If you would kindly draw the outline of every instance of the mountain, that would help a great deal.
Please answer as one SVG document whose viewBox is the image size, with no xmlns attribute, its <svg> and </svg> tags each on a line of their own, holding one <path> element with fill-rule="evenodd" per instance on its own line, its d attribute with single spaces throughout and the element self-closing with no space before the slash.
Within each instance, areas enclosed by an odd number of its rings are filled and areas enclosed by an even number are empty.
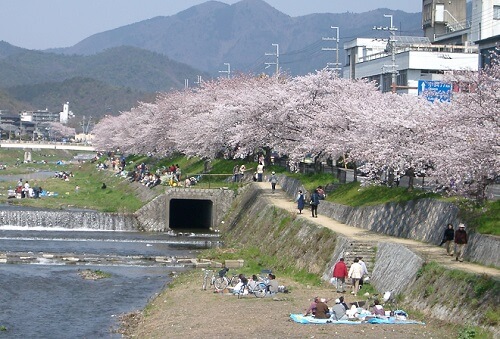
<svg viewBox="0 0 500 339">
<path fill-rule="evenodd" d="M 163 54 L 174 60 L 187 64 L 216 76 L 219 70 L 225 69 L 224 63 L 230 63 L 233 71 L 259 73 L 264 71 L 264 62 L 273 63 L 277 57 L 266 54 L 273 54 L 277 51 L 273 44 L 279 44 L 279 62 L 282 69 L 294 75 L 308 73 L 326 66 L 326 62 L 335 62 L 335 53 L 322 51 L 322 47 L 331 48 L 337 47 L 333 41 L 323 41 L 322 37 L 333 37 L 337 34 L 330 26 L 339 26 L 341 63 L 343 54 L 342 44 L 357 37 L 389 38 L 387 32 L 373 31 L 373 27 L 388 25 L 388 20 L 383 14 L 392 14 L 394 18 L 394 25 L 398 27 L 401 35 L 422 35 L 421 13 L 408 13 L 386 9 L 380 9 L 363 13 L 314 14 L 297 17 L 291 17 L 277 10 L 262 0 L 243 0 L 232 5 L 211 1 L 192 7 L 173 16 L 154 18 L 93 35 L 71 47 L 51 51 L 67 54 L 89 55 L 98 53 L 108 48 L 127 45 Z"/>
<path fill-rule="evenodd" d="M 137 105 L 137 100 L 146 101 L 153 100 L 156 92 L 183 88 L 185 78 L 195 80 L 199 74 L 205 78 L 209 75 L 186 65 L 172 60 L 161 54 L 129 46 L 123 46 L 107 49 L 97 54 L 87 56 L 77 55 L 65 55 L 22 49 L 0 41 L 0 110 L 8 110 L 12 112 L 23 110 L 43 109 L 47 108 L 51 111 L 59 111 L 64 103 L 69 101 L 73 112 L 78 116 L 92 116 L 98 119 L 105 114 L 117 114 L 121 111 L 128 110 Z"/>
<path fill-rule="evenodd" d="M 230 63 L 232 72 L 261 73 L 265 71 L 265 63 L 277 62 L 275 44 L 279 45 L 279 63 L 281 70 L 294 75 L 302 75 L 325 67 L 327 63 L 335 62 L 335 51 L 322 51 L 322 48 L 336 48 L 335 42 L 321 39 L 335 36 L 337 32 L 330 27 L 339 26 L 339 62 L 344 62 L 342 44 L 358 37 L 388 38 L 388 32 L 373 31 L 372 27 L 389 25 L 383 14 L 392 14 L 400 35 L 421 35 L 421 14 L 380 9 L 364 13 L 315 14 L 297 17 L 291 17 L 277 10 L 262 0 L 243 0 L 232 5 L 211 1 L 192 7 L 173 16 L 153 18 L 90 36 L 72 47 L 42 51 L 26 50 L 0 41 L 0 109 L 20 110 L 45 109 L 60 111 L 62 103 L 69 101 L 71 109 L 77 116 L 92 116 L 98 118 L 104 114 L 117 114 L 136 105 L 137 100 L 145 101 L 153 100 L 156 92 L 184 88 L 184 79 L 190 79 L 191 85 L 200 74 L 203 79 L 220 76 L 219 70 L 226 70 L 224 63 Z M 274 73 L 274 64 L 265 72 Z"/>
<path fill-rule="evenodd" d="M 138 101 L 150 101 L 155 98 L 153 95 L 130 88 L 116 87 L 94 79 L 76 77 L 59 82 L 51 82 L 38 84 L 15 86 L 3 90 L 8 96 L 18 102 L 22 102 L 38 109 L 47 109 L 53 112 L 59 112 L 62 108 L 63 103 L 69 100 L 71 112 L 76 113 L 77 117 L 76 121 L 80 121 L 82 116 L 91 116 L 97 120 L 107 114 L 116 114 L 122 111 L 128 110 L 132 107 L 136 106 Z M 4 103 L 0 95 L 0 102 L 4 107 Z"/>
<path fill-rule="evenodd" d="M 86 77 L 95 79 L 115 86 L 128 87 L 147 92 L 163 91 L 183 87 L 185 78 L 196 79 L 202 72 L 184 64 L 174 61 L 163 55 L 153 52 L 129 46 L 121 46 L 104 50 L 97 54 L 87 56 L 77 55 L 66 55 L 21 49 L 8 53 L 12 48 L 0 43 L 0 87 L 8 87 L 21 85 L 60 81 L 75 77 Z"/>
</svg>

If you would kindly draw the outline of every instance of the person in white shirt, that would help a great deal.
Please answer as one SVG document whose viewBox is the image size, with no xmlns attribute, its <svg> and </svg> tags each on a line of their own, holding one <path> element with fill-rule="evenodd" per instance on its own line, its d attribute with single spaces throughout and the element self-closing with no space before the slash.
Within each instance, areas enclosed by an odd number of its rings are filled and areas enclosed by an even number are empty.
<svg viewBox="0 0 500 339">
<path fill-rule="evenodd" d="M 359 260 L 357 257 L 354 259 L 354 263 L 351 266 L 348 273 L 348 277 L 352 279 L 352 285 L 353 289 L 351 293 L 351 294 L 356 295 L 359 290 L 359 283 L 362 277 L 363 273 L 363 269 L 360 263 L 359 264 Z"/>
<path fill-rule="evenodd" d="M 262 162 L 259 162 L 259 163 L 256 170 L 257 174 L 257 180 L 258 182 L 262 182 L 264 169 L 264 166 Z"/>
</svg>

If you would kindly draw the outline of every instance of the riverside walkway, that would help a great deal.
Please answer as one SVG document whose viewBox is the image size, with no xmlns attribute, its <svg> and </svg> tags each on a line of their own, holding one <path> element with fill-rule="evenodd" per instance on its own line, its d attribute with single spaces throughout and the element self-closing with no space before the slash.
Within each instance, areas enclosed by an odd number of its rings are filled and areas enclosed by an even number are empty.
<svg viewBox="0 0 500 339">
<path fill-rule="evenodd" d="M 91 152 L 96 151 L 95 147 L 87 145 L 82 144 L 62 143 L 58 142 L 54 143 L 46 142 L 30 142 L 8 141 L 0 142 L 0 148 L 5 148 L 28 149 L 47 149 L 68 150 L 83 151 L 87 151 Z"/>
<path fill-rule="evenodd" d="M 384 242 L 402 244 L 415 253 L 419 255 L 428 262 L 434 261 L 445 267 L 452 269 L 456 269 L 472 273 L 481 274 L 485 274 L 497 280 L 500 280 L 500 270 L 495 268 L 480 265 L 468 262 L 460 262 L 447 255 L 445 248 L 409 239 L 394 237 L 380 234 L 344 224 L 328 217 L 323 216 L 319 213 L 317 218 L 312 218 L 308 209 L 304 209 L 303 214 L 297 214 L 297 218 L 301 218 L 328 228 L 337 233 L 345 236 L 354 240 L 374 242 Z M 285 192 L 279 189 L 272 193 L 271 188 L 271 184 L 267 182 L 254 183 L 262 189 L 262 195 L 272 204 L 282 209 L 296 213 L 296 202 L 287 196 Z"/>
</svg>

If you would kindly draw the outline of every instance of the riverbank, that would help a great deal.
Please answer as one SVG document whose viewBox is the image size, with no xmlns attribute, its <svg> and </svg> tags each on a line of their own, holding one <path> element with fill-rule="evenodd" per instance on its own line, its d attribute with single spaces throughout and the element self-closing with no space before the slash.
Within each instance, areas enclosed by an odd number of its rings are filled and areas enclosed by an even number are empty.
<svg viewBox="0 0 500 339">
<path fill-rule="evenodd" d="M 238 337 L 253 338 L 324 338 L 334 336 L 338 338 L 456 338 L 458 328 L 433 320 L 426 321 L 426 325 L 310 325 L 298 324 L 290 320 L 289 314 L 304 312 L 314 295 L 329 298 L 337 297 L 335 290 L 328 286 L 319 287 L 305 286 L 288 279 L 277 277 L 280 284 L 285 284 L 290 290 L 289 294 L 278 293 L 276 297 L 259 299 L 252 296 L 246 296 L 241 299 L 229 294 L 223 294 L 201 289 L 202 273 L 200 269 L 182 274 L 166 289 L 149 303 L 143 313 L 134 313 L 124 317 L 125 322 L 121 331 L 126 338 L 234 338 Z M 351 302 L 355 299 L 349 294 L 345 294 L 347 302 Z"/>
<path fill-rule="evenodd" d="M 455 338 L 466 330 L 479 331 L 477 325 L 494 326 L 496 313 L 498 309 L 498 284 L 487 276 L 498 277 L 498 270 L 482 266 L 452 261 L 444 255 L 442 248 L 408 240 L 378 235 L 368 231 L 344 225 L 324 216 L 312 219 L 309 214 L 297 215 L 294 210 L 296 205 L 281 191 L 271 193 L 267 183 L 249 185 L 246 191 L 241 191 L 224 224 L 218 225 L 228 246 L 235 248 L 249 247 L 258 248 L 261 254 L 260 262 L 277 274 L 279 283 L 288 286 L 291 293 L 278 295 L 278 300 L 249 297 L 239 301 L 236 297 L 201 291 L 201 271 L 193 272 L 180 278 L 151 302 L 141 314 L 135 313 L 129 317 L 125 327 L 128 337 L 174 338 L 183 336 L 215 338 L 223 336 L 232 337 L 241 336 L 273 338 L 279 337 L 294 338 L 327 337 L 336 332 L 337 337 L 398 338 L 420 338 L 424 337 Z M 326 282 L 321 286 L 307 286 L 297 282 L 293 279 L 305 272 L 321 277 L 327 282 L 332 264 L 342 252 L 347 256 L 346 245 L 352 246 L 354 241 L 371 242 L 377 253 L 377 258 L 367 262 L 374 286 L 380 285 L 379 291 L 391 290 L 394 282 L 402 300 L 407 299 L 404 308 L 410 314 L 410 318 L 424 321 L 427 325 L 423 326 L 327 325 L 311 326 L 295 324 L 289 320 L 289 313 L 302 313 L 316 294 L 328 299 L 339 296 Z M 348 302 L 364 300 L 363 296 L 354 298 L 348 293 L 346 297 Z M 263 256 L 270 256 L 274 258 L 270 266 Z M 416 311 L 407 308 L 409 304 L 420 310 Z M 473 318 L 465 316 L 472 311 Z M 358 255 L 350 251 L 349 256 Z"/>
</svg>

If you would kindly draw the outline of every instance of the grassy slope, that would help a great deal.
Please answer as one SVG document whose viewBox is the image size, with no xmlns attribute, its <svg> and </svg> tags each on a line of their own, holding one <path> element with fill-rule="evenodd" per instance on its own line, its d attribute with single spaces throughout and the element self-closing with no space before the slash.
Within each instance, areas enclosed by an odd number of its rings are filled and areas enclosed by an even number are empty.
<svg viewBox="0 0 500 339">
<path fill-rule="evenodd" d="M 58 197 L 37 200 L 31 199 L 10 201 L 17 204 L 27 204 L 41 207 L 62 208 L 72 206 L 115 212 L 119 211 L 132 212 L 141 207 L 141 202 L 135 196 L 126 181 L 112 176 L 110 171 L 98 172 L 93 165 L 84 164 L 80 167 L 73 165 L 55 165 L 57 160 L 69 161 L 77 153 L 51 150 L 44 150 L 40 152 L 32 152 L 32 158 L 38 164 L 28 164 L 14 165 L 17 159 L 24 159 L 24 150 L 0 149 L 0 163 L 7 164 L 9 169 L 0 171 L 0 175 L 9 174 L 21 174 L 37 170 L 52 171 L 72 171 L 76 175 L 68 182 L 52 178 L 36 182 L 45 189 L 59 193 Z M 406 188 L 378 186 L 360 187 L 359 183 L 350 183 L 341 186 L 327 196 L 328 201 L 351 206 L 364 206 L 382 204 L 390 202 L 402 202 L 424 198 L 444 198 L 436 194 L 415 189 L 409 192 Z M 480 233 L 487 234 L 500 235 L 500 201 L 489 202 L 484 206 L 467 205 L 458 199 L 453 199 L 461 207 L 461 218 Z M 213 188 L 225 186 L 235 190 L 238 186 L 227 179 L 231 177 L 234 165 L 245 164 L 249 175 L 255 171 L 255 162 L 218 159 L 210 162 L 210 175 L 204 174 L 196 188 Z M 127 158 L 127 170 L 144 161 L 153 171 L 167 167 L 173 164 L 178 164 L 182 170 L 183 177 L 196 176 L 204 172 L 205 162 L 197 158 L 187 158 L 181 155 L 169 158 L 157 159 L 145 156 L 132 156 Z M 285 173 L 301 181 L 307 189 L 311 190 L 320 185 L 325 186 L 336 181 L 331 174 L 290 174 L 283 168 L 275 166 L 265 169 L 269 172 Z M 0 182 L 0 192 L 4 192 L 10 186 L 15 186 L 16 182 Z M 102 182 L 106 182 L 108 190 L 100 190 Z M 75 194 L 75 185 L 80 186 L 80 192 Z M 0 202 L 6 202 L 6 196 L 0 196 Z M 40 160 L 46 160 L 49 164 L 40 164 Z"/>
</svg>

